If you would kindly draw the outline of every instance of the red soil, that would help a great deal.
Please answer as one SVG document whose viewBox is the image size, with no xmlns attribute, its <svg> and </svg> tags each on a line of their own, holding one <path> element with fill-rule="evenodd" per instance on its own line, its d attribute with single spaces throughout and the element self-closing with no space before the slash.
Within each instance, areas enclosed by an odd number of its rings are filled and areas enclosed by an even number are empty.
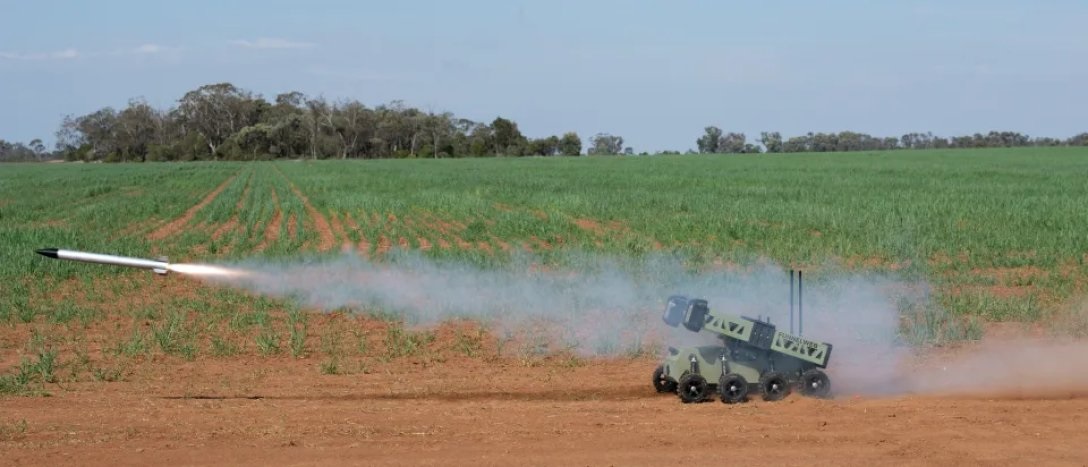
<svg viewBox="0 0 1088 467">
<path fill-rule="evenodd" d="M 341 238 L 341 250 L 346 251 L 350 250 L 352 246 L 348 236 L 337 214 L 333 213 L 330 217 L 330 222 L 332 230 L 336 237 Z"/>
<path fill-rule="evenodd" d="M 568 368 L 554 363 L 524 366 L 514 362 L 453 357 L 442 364 L 410 357 L 385 364 L 370 362 L 366 373 L 322 375 L 319 358 L 234 358 L 177 362 L 169 359 L 142 364 L 122 383 L 85 382 L 50 388 L 53 397 L 0 397 L 0 451 L 10 465 L 62 465 L 77 459 L 80 465 L 154 464 L 251 465 L 290 464 L 452 465 L 536 465 L 660 465 L 719 458 L 747 458 L 774 465 L 810 462 L 832 465 L 1079 465 L 1088 455 L 1088 435 L 1084 431 L 1088 398 L 992 398 L 978 397 L 811 400 L 793 396 L 779 402 L 681 404 L 675 395 L 654 393 L 647 376 L 655 362 L 646 359 L 593 362 Z M 671 420 L 705 428 L 700 436 L 674 426 Z M 25 430 L 15 429 L 17 421 L 25 421 Z"/>
<path fill-rule="evenodd" d="M 499 356 L 494 339 L 483 338 L 472 357 L 463 354 L 465 337 L 474 337 L 472 326 L 451 322 L 434 329 L 435 339 L 422 353 L 406 357 L 385 357 L 384 337 L 389 323 L 334 314 L 310 315 L 306 357 L 290 358 L 282 321 L 277 321 L 285 349 L 279 357 L 256 357 L 252 334 L 242 337 L 249 349 L 231 357 L 212 357 L 205 339 L 194 362 L 160 354 L 152 341 L 150 356 L 114 357 L 109 349 L 135 328 L 147 333 L 162 320 L 135 318 L 132 311 L 148 307 L 161 309 L 173 299 L 198 297 L 202 285 L 181 275 L 167 278 L 133 272 L 92 287 L 79 278 L 60 282 L 29 297 L 32 303 L 74 301 L 77 305 L 102 307 L 106 314 L 86 327 L 40 322 L 0 327 L 0 371 L 15 367 L 34 329 L 62 347 L 57 372 L 62 382 L 46 384 L 50 397 L 0 395 L 0 454 L 7 465 L 209 464 L 232 465 L 307 464 L 426 465 L 655 465 L 711 459 L 758 459 L 761 464 L 896 465 L 1080 465 L 1088 456 L 1088 395 L 1082 354 L 1064 351 L 1060 360 L 1048 363 L 1025 357 L 1009 364 L 1026 371 L 1025 362 L 1070 370 L 1069 377 L 1050 381 L 1054 390 L 1038 392 L 1025 388 L 1046 387 L 1035 373 L 1007 375 L 1022 384 L 998 391 L 986 383 L 1002 382 L 981 374 L 983 383 L 966 395 L 861 397 L 844 389 L 832 400 L 813 400 L 794 394 L 779 402 L 764 402 L 755 395 L 745 404 L 682 404 L 674 394 L 655 393 L 649 375 L 658 361 L 650 357 L 605 359 L 521 358 L 514 349 Z M 920 356 L 916 377 L 929 382 L 945 364 L 956 375 L 958 356 L 992 355 L 966 346 Z M 341 374 L 322 374 L 324 336 L 332 329 L 343 331 Z M 97 382 L 86 368 L 78 370 L 71 347 L 81 345 L 95 368 L 124 367 L 122 381 Z M 1032 331 L 1009 326 L 992 326 L 986 333 L 998 336 L 990 350 L 1010 349 L 1012 338 Z M 368 350 L 359 354 L 354 336 L 360 336 Z M 189 319 L 196 324 L 207 318 L 194 311 Z M 702 431 L 677 428 L 682 425 L 702 427 Z"/>
<path fill-rule="evenodd" d="M 240 215 L 244 207 L 245 200 L 247 199 L 251 186 L 248 180 L 242 194 L 235 206 L 235 210 L 231 218 L 225 223 L 217 228 L 213 233 L 211 237 L 213 241 L 218 241 L 224 235 L 237 229 L 240 223 Z M 225 245 L 220 251 L 221 254 L 228 254 L 233 245 Z"/>
<path fill-rule="evenodd" d="M 298 233 L 297 214 L 292 212 L 287 222 L 288 232 L 288 238 L 291 240 L 296 240 L 299 238 Z"/>
<path fill-rule="evenodd" d="M 492 239 L 497 246 L 504 252 L 508 252 L 512 251 L 512 246 L 507 242 L 497 238 L 493 237 Z"/>
<path fill-rule="evenodd" d="M 463 250 L 472 250 L 472 244 L 464 240 L 458 236 L 453 236 L 453 240 L 457 245 L 458 249 Z"/>
<path fill-rule="evenodd" d="M 292 191 L 301 199 L 307 212 L 307 216 L 312 223 L 318 234 L 319 238 L 317 249 L 322 252 L 331 250 L 335 244 L 335 237 L 328 221 L 309 201 L 308 199 L 298 188 L 291 184 Z"/>
<path fill-rule="evenodd" d="M 360 241 L 357 246 L 358 253 L 365 257 L 369 256 L 370 247 L 370 243 L 366 237 L 364 232 L 360 229 L 359 225 L 355 222 L 350 213 L 345 213 L 345 222 L 349 230 L 359 232 Z M 365 220 L 366 218 L 364 213 L 361 217 Z"/>
<path fill-rule="evenodd" d="M 575 225 L 582 229 L 587 231 L 595 235 L 601 235 L 605 234 L 605 230 L 603 226 L 598 222 L 594 220 L 585 218 L 580 218 L 574 220 Z"/>
</svg>

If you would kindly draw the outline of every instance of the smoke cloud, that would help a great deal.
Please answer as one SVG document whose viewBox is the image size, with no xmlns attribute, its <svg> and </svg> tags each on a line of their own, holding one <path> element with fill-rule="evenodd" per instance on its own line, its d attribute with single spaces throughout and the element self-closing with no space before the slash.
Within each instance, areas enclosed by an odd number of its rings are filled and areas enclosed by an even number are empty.
<svg viewBox="0 0 1088 467">
<path fill-rule="evenodd" d="M 303 306 L 325 310 L 345 309 L 390 314 L 414 326 L 430 326 L 452 319 L 464 318 L 478 321 L 499 336 L 541 333 L 552 343 L 583 356 L 610 356 L 645 349 L 718 344 L 715 335 L 666 326 L 661 318 L 667 298 L 672 295 L 707 299 L 713 311 L 769 320 L 783 330 L 790 330 L 790 285 L 787 269 L 768 261 L 747 265 L 696 269 L 665 253 L 636 258 L 570 252 L 551 255 L 547 263 L 526 253 L 501 264 L 486 267 L 394 250 L 387 259 L 374 263 L 352 253 L 330 258 L 280 261 L 254 259 L 223 265 L 218 274 L 200 274 L 205 265 L 188 271 L 210 282 L 297 301 Z M 931 297 L 930 286 L 923 280 L 907 280 L 893 275 L 847 271 L 826 264 L 805 274 L 803 297 L 793 297 L 803 308 L 803 336 L 833 344 L 829 373 L 836 396 L 885 396 L 922 395 L 1006 398 L 1088 397 L 1088 346 L 1074 340 L 1036 339 L 997 339 L 960 347 L 958 351 L 940 350 L 932 355 L 903 338 L 932 337 L 951 322 Z M 800 332 L 801 319 L 795 316 L 794 331 Z M 1078 320 L 1088 313 L 1088 307 L 1082 307 Z"/>
<path fill-rule="evenodd" d="M 267 295 L 297 300 L 301 305 L 326 310 L 349 308 L 390 313 L 412 325 L 429 326 L 451 319 L 465 318 L 479 321 L 499 335 L 510 335 L 530 328 L 547 330 L 550 340 L 585 357 L 616 355 L 655 345 L 659 347 L 718 343 L 715 335 L 668 327 L 660 319 L 668 296 L 676 294 L 707 299 L 713 310 L 742 316 L 769 319 L 782 330 L 790 330 L 790 284 L 787 269 L 768 261 L 745 266 L 695 270 L 669 255 L 650 255 L 638 259 L 568 252 L 551 263 L 563 265 L 542 267 L 540 259 L 528 254 L 517 256 L 500 266 L 483 267 L 462 262 L 429 258 L 412 252 L 394 251 L 386 261 L 372 262 L 354 254 L 322 259 L 289 261 L 249 260 L 223 266 L 244 270 L 246 274 L 205 277 L 209 281 Z M 888 277 L 822 270 L 818 275 L 806 274 L 803 288 L 804 334 L 807 338 L 834 343 L 830 370 L 837 388 L 873 394 L 893 391 L 890 386 L 911 351 L 898 340 L 901 307 L 918 305 L 928 300 L 926 284 L 908 284 Z"/>
<path fill-rule="evenodd" d="M 249 260 L 223 266 L 242 273 L 202 275 L 205 280 L 266 295 L 292 299 L 304 306 L 325 310 L 346 309 L 391 314 L 413 326 L 431 326 L 457 317 L 476 320 L 501 337 L 523 332 L 544 333 L 551 343 L 584 356 L 610 356 L 655 347 L 717 344 L 717 338 L 709 332 L 694 333 L 665 325 L 661 318 L 667 297 L 675 295 L 707 299 L 713 311 L 769 320 L 783 330 L 790 330 L 790 284 L 787 269 L 768 261 L 748 265 L 695 270 L 676 257 L 660 254 L 635 259 L 594 254 L 564 253 L 551 257 L 550 266 L 526 253 L 500 265 L 485 267 L 457 261 L 432 259 L 412 252 L 394 251 L 386 261 L 372 262 L 352 253 L 330 258 L 291 261 Z M 925 359 L 903 336 L 932 334 L 934 322 L 948 316 L 935 305 L 926 282 L 823 266 L 804 275 L 803 296 L 793 298 L 803 306 L 803 322 L 795 316 L 794 328 L 807 338 L 834 344 L 828 372 L 838 395 L 890 396 L 907 394 L 962 395 L 996 397 L 1070 397 L 1088 394 L 1088 360 L 1083 343 L 1048 340 L 998 340 Z M 920 324 L 905 319 L 920 309 L 930 313 Z"/>
</svg>

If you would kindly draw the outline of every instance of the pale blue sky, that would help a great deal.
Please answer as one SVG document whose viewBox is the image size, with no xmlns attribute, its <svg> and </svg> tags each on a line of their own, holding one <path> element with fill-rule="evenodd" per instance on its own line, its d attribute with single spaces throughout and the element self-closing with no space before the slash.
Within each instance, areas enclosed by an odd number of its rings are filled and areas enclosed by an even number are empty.
<svg viewBox="0 0 1088 467">
<path fill-rule="evenodd" d="M 536 137 L 573 130 L 586 138 L 599 131 L 620 135 L 637 151 L 692 148 L 706 124 L 746 133 L 753 141 L 761 130 L 777 130 L 788 136 L 811 131 L 855 130 L 883 136 L 923 130 L 946 136 L 1006 128 L 1038 136 L 1067 137 L 1088 129 L 1088 3 L 1069 1 L 762 1 L 666 0 L 297 1 L 110 1 L 0 0 L 0 138 L 25 142 L 37 136 L 50 143 L 63 114 L 83 114 L 105 106 L 123 107 L 130 97 L 143 97 L 157 107 L 169 107 L 185 92 L 203 84 L 227 81 L 268 97 L 290 89 L 331 98 L 352 97 L 372 106 L 400 98 L 410 105 L 488 122 L 499 115 L 516 120 L 525 135 Z"/>
</svg>

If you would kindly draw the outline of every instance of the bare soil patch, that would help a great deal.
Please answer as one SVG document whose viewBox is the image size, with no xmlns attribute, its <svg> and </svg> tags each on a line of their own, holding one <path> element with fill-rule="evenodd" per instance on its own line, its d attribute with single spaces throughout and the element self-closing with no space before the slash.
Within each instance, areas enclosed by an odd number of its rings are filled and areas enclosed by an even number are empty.
<svg viewBox="0 0 1088 467">
<path fill-rule="evenodd" d="M 392 244 L 390 240 L 386 235 L 382 234 L 379 238 L 377 249 L 377 254 L 381 255 L 387 253 L 391 248 Z"/>
<path fill-rule="evenodd" d="M 579 218 L 574 220 L 574 223 L 580 228 L 596 235 L 604 235 L 617 232 L 627 232 L 631 230 L 621 222 L 617 221 L 602 222 L 598 220 L 586 218 Z"/>
<path fill-rule="evenodd" d="M 459 236 L 453 235 L 453 239 L 457 246 L 461 250 L 472 250 L 472 244 Z"/>
<path fill-rule="evenodd" d="M 419 236 L 421 237 L 417 237 L 417 241 L 419 245 L 419 249 L 422 251 L 428 251 L 432 249 L 432 245 L 429 240 L 425 237 Z"/>
<path fill-rule="evenodd" d="M 503 240 L 496 237 L 492 237 L 492 241 L 504 252 L 508 252 L 512 251 L 513 247 L 507 242 Z"/>
<path fill-rule="evenodd" d="M 1032 266 L 1024 266 L 1022 267 L 984 268 L 976 268 L 971 271 L 972 274 L 987 278 L 995 281 L 1000 284 L 1006 284 L 1046 277 L 1048 272 L 1040 268 Z"/>
<path fill-rule="evenodd" d="M 572 367 L 553 363 L 531 366 L 461 357 L 430 364 L 407 358 L 370 366 L 368 372 L 322 376 L 318 360 L 282 358 L 203 359 L 193 362 L 161 361 L 142 365 L 124 382 L 75 384 L 47 398 L 0 397 L 0 423 L 26 422 L 26 431 L 0 440 L 0 451 L 12 465 L 59 465 L 78 458 L 81 465 L 152 464 L 196 464 L 239 465 L 360 463 L 370 465 L 513 465 L 531 458 L 534 465 L 660 465 L 717 458 L 756 458 L 767 464 L 794 464 L 800 458 L 822 465 L 888 465 L 1005 464 L 1078 465 L 1088 454 L 1088 436 L 1081 427 L 1088 419 L 1088 398 L 900 398 L 876 399 L 845 396 L 835 400 L 813 400 L 792 396 L 780 402 L 682 404 L 675 395 L 655 393 L 649 383 L 653 360 L 592 361 Z M 669 419 L 707 428 L 695 437 L 690 430 L 665 429 Z"/>
<path fill-rule="evenodd" d="M 755 395 L 745 404 L 726 405 L 717 400 L 685 405 L 673 394 L 657 394 L 649 383 L 656 357 L 614 358 L 524 357 L 511 350 L 503 353 L 471 323 L 449 322 L 432 329 L 434 339 L 420 352 L 392 358 L 385 353 L 389 322 L 330 313 L 309 315 L 308 351 L 297 359 L 284 350 L 276 356 L 258 357 L 251 347 L 240 355 L 213 358 L 204 346 L 193 362 L 155 352 L 127 361 L 121 380 L 109 382 L 86 377 L 47 386 L 50 397 L 0 396 L 0 428 L 26 426 L 17 430 L 0 431 L 0 455 L 12 465 L 59 465 L 78 458 L 81 465 L 154 464 L 249 465 L 331 463 L 378 465 L 521 465 L 530 457 L 533 465 L 654 465 L 719 458 L 756 458 L 767 464 L 795 464 L 801 455 L 806 462 L 830 465 L 886 465 L 1005 464 L 1078 465 L 1088 456 L 1088 379 L 1079 370 L 1056 382 L 1052 391 L 1006 390 L 948 395 L 869 397 L 842 390 L 831 400 L 806 399 L 794 393 L 780 402 L 765 402 Z M 94 364 L 112 364 L 101 360 L 104 350 L 135 329 L 148 332 L 163 321 L 135 318 L 130 312 L 165 297 L 195 297 L 201 284 L 182 276 L 165 278 L 132 272 L 92 286 L 76 278 L 58 284 L 36 300 L 73 300 L 76 304 L 108 308 L 90 327 L 45 326 L 51 339 L 81 334 Z M 0 362 L 10 368 L 20 357 L 20 347 L 40 325 L 0 327 Z M 917 376 L 933 377 L 933 370 L 978 353 L 966 345 L 919 354 Z M 1017 337 L 1042 333 L 1035 325 L 988 325 L 986 335 L 992 349 L 1008 349 Z M 331 328 L 344 331 L 339 371 L 327 375 L 324 337 Z M 1059 364 L 1083 369 L 1084 361 L 1069 351 Z M 60 355 L 59 374 L 65 374 L 73 357 L 68 351 Z M 698 434 L 676 427 L 675 420 L 706 428 Z M 367 350 L 360 354 L 350 336 L 364 336 Z M 1037 374 L 1028 374 L 1034 388 L 1043 387 Z"/>
<path fill-rule="evenodd" d="M 580 218 L 574 220 L 575 225 L 582 229 L 587 231 L 595 235 L 600 235 L 604 234 L 604 229 L 602 225 L 598 222 L 594 220 L 586 218 Z"/>
</svg>

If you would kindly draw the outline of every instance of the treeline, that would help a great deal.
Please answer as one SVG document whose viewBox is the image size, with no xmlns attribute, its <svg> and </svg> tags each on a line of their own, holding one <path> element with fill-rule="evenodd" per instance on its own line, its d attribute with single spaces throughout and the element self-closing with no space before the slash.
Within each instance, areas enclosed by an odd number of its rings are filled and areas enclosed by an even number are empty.
<svg viewBox="0 0 1088 467">
<path fill-rule="evenodd" d="M 14 142 L 10 142 L 0 139 L 0 162 L 30 162 L 35 161 L 40 162 L 56 158 L 55 154 L 47 150 L 43 143 L 40 139 L 34 139 L 28 144 Z"/>
<path fill-rule="evenodd" d="M 488 123 L 477 122 L 447 113 L 432 113 L 406 106 L 399 101 L 371 108 L 355 100 L 330 101 L 296 92 L 281 93 L 271 101 L 228 83 L 206 85 L 185 94 L 174 108 L 155 109 L 142 100 L 133 100 L 123 109 L 104 108 L 86 115 L 65 117 L 57 133 L 57 152 L 66 160 L 109 161 L 255 160 L 284 158 L 341 159 L 353 158 L 366 159 L 376 158 L 557 155 L 579 155 L 582 151 L 582 139 L 574 132 L 534 139 L 523 135 L 514 121 L 499 117 Z M 609 136 L 602 134 L 591 139 L 591 152 L 613 143 Z"/>
<path fill-rule="evenodd" d="M 749 143 L 744 133 L 724 133 L 714 125 L 704 128 L 704 135 L 697 139 L 698 153 L 717 154 L 827 152 L 869 151 L 908 149 L 993 148 L 1060 146 L 1088 146 L 1088 133 L 1082 133 L 1065 140 L 1053 138 L 1034 138 L 1017 132 L 1003 131 L 992 131 L 984 135 L 979 133 L 967 136 L 959 136 L 948 138 L 935 136 L 931 133 L 909 133 L 899 137 L 875 137 L 867 134 L 847 131 L 835 133 L 810 133 L 785 139 L 777 132 L 762 132 L 758 140 L 760 145 Z"/>
<path fill-rule="evenodd" d="M 460 118 L 448 112 L 432 113 L 404 105 L 400 100 L 370 108 L 355 100 L 330 101 L 296 92 L 279 93 L 271 101 L 228 83 L 208 84 L 186 93 L 170 108 L 157 110 L 141 99 L 133 99 L 120 111 L 109 106 L 83 116 L 65 116 L 56 133 L 56 151 L 48 151 L 39 139 L 26 144 L 0 141 L 0 162 L 50 160 L 126 162 L 133 161 L 248 160 L 288 158 L 345 159 L 510 156 L 556 156 L 636 154 L 619 136 L 599 132 L 584 142 L 575 131 L 539 138 L 523 136 L 516 122 L 498 116 L 489 123 Z M 778 132 L 764 132 L 753 142 L 744 133 L 728 132 L 709 125 L 687 153 L 726 154 L 865 151 L 911 149 L 976 148 L 1043 146 L 1088 146 L 1088 132 L 1067 139 L 1035 138 L 1016 132 L 1003 131 L 946 138 L 927 133 L 911 133 L 897 137 L 878 137 L 856 132 L 814 133 L 785 138 Z M 662 151 L 657 154 L 679 154 L 679 151 Z"/>
</svg>

